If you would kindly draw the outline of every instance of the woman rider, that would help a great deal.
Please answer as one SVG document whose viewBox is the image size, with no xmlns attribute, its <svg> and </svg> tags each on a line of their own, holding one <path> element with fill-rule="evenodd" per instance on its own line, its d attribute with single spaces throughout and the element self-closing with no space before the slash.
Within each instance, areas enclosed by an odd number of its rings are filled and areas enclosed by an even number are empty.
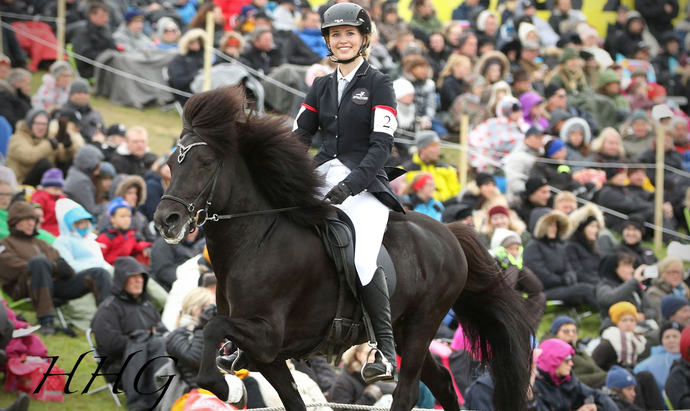
<svg viewBox="0 0 690 411">
<path fill-rule="evenodd" d="M 335 72 L 315 80 L 307 95 L 294 123 L 293 130 L 306 144 L 310 144 L 312 135 L 321 129 L 326 141 L 314 158 L 319 165 L 317 172 L 323 175 L 326 183 L 324 188 L 325 198 L 345 212 L 352 221 L 356 232 L 355 263 L 359 278 L 359 294 L 373 324 L 378 350 L 375 362 L 366 365 L 362 371 L 363 378 L 368 383 L 380 380 L 394 380 L 397 372 L 389 299 L 384 272 L 377 264 L 377 257 L 388 220 L 389 208 L 402 212 L 402 207 L 390 186 L 383 168 L 393 145 L 393 134 L 397 127 L 396 116 L 396 99 L 390 78 L 369 65 L 362 55 L 369 46 L 372 34 L 372 23 L 366 11 L 353 3 L 340 3 L 329 8 L 323 15 L 322 34 L 330 51 L 329 57 L 339 65 Z"/>
</svg>

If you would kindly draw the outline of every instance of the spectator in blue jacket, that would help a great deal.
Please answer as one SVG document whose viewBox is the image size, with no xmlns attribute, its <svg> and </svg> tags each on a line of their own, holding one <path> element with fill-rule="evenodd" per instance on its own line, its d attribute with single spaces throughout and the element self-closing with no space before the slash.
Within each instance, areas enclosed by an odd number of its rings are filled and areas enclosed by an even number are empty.
<svg viewBox="0 0 690 411">
<path fill-rule="evenodd" d="M 633 370 L 636 374 L 642 371 L 650 371 L 654 377 L 661 392 L 663 392 L 666 381 L 670 372 L 671 366 L 675 360 L 681 358 L 680 349 L 680 345 L 681 333 L 684 327 L 675 321 L 671 321 L 662 325 L 659 331 L 661 345 L 652 347 L 651 350 L 651 356 L 637 365 Z"/>
<path fill-rule="evenodd" d="M 302 15 L 302 29 L 296 32 L 298 36 L 308 47 L 322 58 L 326 57 L 328 54 L 328 49 L 321 33 L 321 18 L 318 12 L 308 11 Z"/>
</svg>

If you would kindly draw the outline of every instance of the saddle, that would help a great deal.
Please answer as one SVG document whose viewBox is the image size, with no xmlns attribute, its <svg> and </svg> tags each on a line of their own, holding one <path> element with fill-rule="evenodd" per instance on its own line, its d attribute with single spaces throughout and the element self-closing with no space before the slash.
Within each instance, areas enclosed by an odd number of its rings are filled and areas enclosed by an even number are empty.
<svg viewBox="0 0 690 411">
<path fill-rule="evenodd" d="M 327 256 L 334 262 L 340 281 L 339 293 L 336 314 L 327 336 L 311 356 L 326 356 L 328 362 L 338 364 L 344 352 L 356 343 L 363 329 L 373 336 L 373 330 L 366 330 L 367 325 L 363 320 L 363 310 L 360 302 L 353 318 L 343 318 L 342 313 L 347 288 L 358 301 L 358 276 L 354 261 L 355 243 L 355 233 L 354 226 L 349 218 L 342 210 L 335 208 L 335 215 L 326 218 L 324 224 L 316 227 L 325 249 Z M 393 262 L 385 246 L 382 243 L 376 263 L 383 268 L 387 281 L 389 296 L 393 295 L 396 287 L 397 279 Z"/>
</svg>

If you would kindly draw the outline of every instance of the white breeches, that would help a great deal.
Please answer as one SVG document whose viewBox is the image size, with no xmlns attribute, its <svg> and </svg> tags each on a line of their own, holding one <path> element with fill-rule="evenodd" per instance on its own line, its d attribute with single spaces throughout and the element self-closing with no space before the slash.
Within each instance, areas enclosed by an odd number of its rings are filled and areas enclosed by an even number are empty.
<svg viewBox="0 0 690 411">
<path fill-rule="evenodd" d="M 367 285 L 372 279 L 377 267 L 377 257 L 381 246 L 389 215 L 389 208 L 384 205 L 372 194 L 368 192 L 363 192 L 345 200 L 342 204 L 336 206 L 346 213 L 351 220 L 355 228 L 356 241 L 355 246 L 355 265 L 362 285 Z M 323 188 L 322 194 L 325 195 L 329 190 L 347 177 L 351 171 L 348 167 L 342 164 L 339 160 L 335 159 L 323 164 L 316 170 L 318 174 L 325 175 L 326 184 Z"/>
</svg>

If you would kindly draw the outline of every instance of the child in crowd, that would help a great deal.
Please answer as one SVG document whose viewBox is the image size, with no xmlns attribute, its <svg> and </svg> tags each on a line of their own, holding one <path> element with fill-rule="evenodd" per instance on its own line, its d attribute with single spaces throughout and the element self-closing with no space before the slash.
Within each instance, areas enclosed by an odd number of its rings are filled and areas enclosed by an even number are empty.
<svg viewBox="0 0 690 411">
<path fill-rule="evenodd" d="M 527 301 L 530 305 L 533 312 L 538 313 L 537 320 L 540 320 L 543 313 L 546 307 L 546 298 L 543 292 L 543 286 L 534 273 L 527 267 L 523 265 L 523 252 L 522 239 L 516 232 L 502 228 L 496 228 L 491 239 L 491 254 L 495 257 L 505 276 L 505 280 L 514 288 L 527 295 Z M 538 322 L 534 324 L 535 330 L 538 325 Z"/>
<path fill-rule="evenodd" d="M 108 263 L 113 264 L 118 257 L 123 257 L 130 256 L 134 257 L 140 262 L 148 266 L 148 260 L 152 243 L 138 240 L 136 234 L 136 229 L 131 227 L 132 217 L 132 207 L 121 197 L 117 197 L 110 202 L 107 212 L 112 226 L 104 229 L 96 239 L 101 245 L 104 258 Z"/>
<path fill-rule="evenodd" d="M 44 220 L 41 228 L 56 236 L 60 235 L 59 227 L 55 211 L 56 201 L 62 198 L 66 198 L 62 190 L 64 183 L 63 172 L 57 168 L 51 168 L 44 173 L 41 180 L 41 188 L 35 191 L 31 199 L 32 202 L 40 205 L 44 215 Z"/>
<path fill-rule="evenodd" d="M 433 176 L 429 173 L 421 173 L 416 176 L 411 185 L 407 186 L 406 194 L 404 198 L 404 205 L 410 209 L 427 215 L 441 222 L 443 212 L 445 208 L 442 203 L 433 198 L 436 188 Z"/>
<path fill-rule="evenodd" d="M 623 368 L 618 366 L 613 366 L 608 373 L 606 380 L 606 385 L 603 390 L 607 394 L 608 394 L 621 411 L 636 411 L 643 409 L 633 403 L 636 396 L 635 388 L 637 383 L 634 377 L 630 372 Z"/>
<path fill-rule="evenodd" d="M 637 357 L 644 351 L 646 344 L 646 340 L 644 336 L 638 335 L 634 332 L 638 322 L 638 310 L 634 305 L 626 301 L 622 301 L 612 305 L 609 309 L 609 316 L 613 324 L 602 332 L 601 337 L 601 342 L 593 351 L 592 356 L 599 366 L 605 370 L 610 370 L 612 366 L 617 365 L 632 369 L 637 363 Z"/>
</svg>

